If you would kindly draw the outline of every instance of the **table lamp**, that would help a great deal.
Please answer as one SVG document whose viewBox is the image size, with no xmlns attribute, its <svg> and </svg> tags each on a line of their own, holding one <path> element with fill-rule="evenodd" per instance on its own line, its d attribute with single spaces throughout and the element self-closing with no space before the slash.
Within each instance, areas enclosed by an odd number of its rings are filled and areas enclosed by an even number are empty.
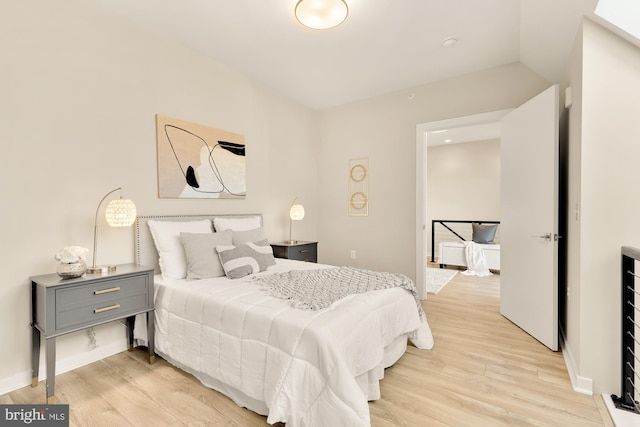
<svg viewBox="0 0 640 427">
<path fill-rule="evenodd" d="M 136 218 L 136 206 L 131 200 L 123 199 L 121 194 L 119 199 L 111 200 L 107 206 L 105 213 L 105 217 L 108 224 L 113 227 L 127 227 L 132 225 Z M 116 265 L 96 265 L 97 249 L 97 223 L 99 210 L 102 204 L 108 196 L 117 191 L 121 191 L 123 187 L 118 187 L 105 195 L 100 201 L 96 210 L 94 224 L 93 262 L 93 265 L 87 269 L 88 274 L 103 273 L 101 274 L 112 272 L 116 270 Z"/>
<path fill-rule="evenodd" d="M 304 207 L 300 204 L 296 203 L 297 198 L 294 198 L 290 208 L 290 214 L 289 212 L 290 220 L 290 232 L 288 244 L 294 244 L 298 242 L 293 240 L 292 239 L 292 222 L 301 220 L 305 217 L 305 212 Z"/>
</svg>

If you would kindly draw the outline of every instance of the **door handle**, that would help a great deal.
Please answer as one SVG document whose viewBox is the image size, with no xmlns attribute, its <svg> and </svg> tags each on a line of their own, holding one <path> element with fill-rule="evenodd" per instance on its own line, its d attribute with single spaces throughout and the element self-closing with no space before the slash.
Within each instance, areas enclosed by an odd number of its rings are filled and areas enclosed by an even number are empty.
<svg viewBox="0 0 640 427">
<path fill-rule="evenodd" d="M 545 240 L 550 242 L 552 239 L 552 234 L 550 233 L 545 233 L 547 234 L 536 236 L 531 236 L 534 237 L 545 239 Z"/>
<path fill-rule="evenodd" d="M 532 237 L 545 239 L 547 241 L 557 241 L 564 237 L 554 233 L 555 234 L 549 233 L 545 233 L 547 234 L 536 236 L 532 236 Z"/>
</svg>

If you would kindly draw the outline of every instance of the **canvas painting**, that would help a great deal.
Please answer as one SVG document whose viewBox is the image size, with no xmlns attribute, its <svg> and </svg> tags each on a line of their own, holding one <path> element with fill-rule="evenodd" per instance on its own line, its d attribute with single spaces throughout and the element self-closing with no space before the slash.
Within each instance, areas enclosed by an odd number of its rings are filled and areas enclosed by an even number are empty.
<svg viewBox="0 0 640 427">
<path fill-rule="evenodd" d="M 233 199 L 246 197 L 246 156 L 244 136 L 239 134 L 156 114 L 158 177 L 158 195 L 162 198 L 216 198 Z"/>
</svg>

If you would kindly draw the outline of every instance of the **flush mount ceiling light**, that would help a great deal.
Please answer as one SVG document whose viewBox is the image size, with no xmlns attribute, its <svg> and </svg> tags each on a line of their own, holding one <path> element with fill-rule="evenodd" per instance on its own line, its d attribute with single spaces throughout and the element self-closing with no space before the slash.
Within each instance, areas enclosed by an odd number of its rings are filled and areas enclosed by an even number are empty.
<svg viewBox="0 0 640 427">
<path fill-rule="evenodd" d="M 313 29 L 327 29 L 332 28 L 342 23 L 346 18 L 348 14 L 348 6 L 344 0 L 299 0 L 296 5 L 295 10 L 295 15 L 298 21 L 303 25 Z"/>
</svg>

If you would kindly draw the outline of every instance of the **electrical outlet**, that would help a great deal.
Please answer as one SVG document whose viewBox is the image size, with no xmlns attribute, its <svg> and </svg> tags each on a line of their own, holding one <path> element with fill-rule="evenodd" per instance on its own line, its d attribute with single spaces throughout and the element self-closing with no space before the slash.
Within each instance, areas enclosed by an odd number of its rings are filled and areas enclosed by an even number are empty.
<svg viewBox="0 0 640 427">
<path fill-rule="evenodd" d="M 351 259 L 356 259 L 356 250 L 352 249 L 350 252 L 350 255 Z"/>
</svg>

